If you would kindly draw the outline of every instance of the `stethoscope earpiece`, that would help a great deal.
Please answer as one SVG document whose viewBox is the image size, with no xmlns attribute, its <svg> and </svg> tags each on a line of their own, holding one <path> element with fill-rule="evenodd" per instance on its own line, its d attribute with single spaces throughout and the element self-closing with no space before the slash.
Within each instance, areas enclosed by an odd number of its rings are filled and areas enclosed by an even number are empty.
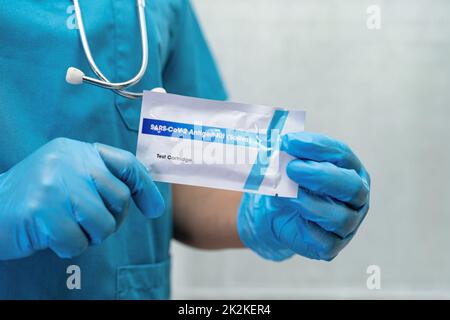
<svg viewBox="0 0 450 320">
<path fill-rule="evenodd" d="M 83 84 L 83 78 L 85 75 L 82 71 L 76 68 L 72 67 L 71 67 L 67 69 L 66 78 L 66 82 L 73 85 L 79 85 Z"/>
</svg>

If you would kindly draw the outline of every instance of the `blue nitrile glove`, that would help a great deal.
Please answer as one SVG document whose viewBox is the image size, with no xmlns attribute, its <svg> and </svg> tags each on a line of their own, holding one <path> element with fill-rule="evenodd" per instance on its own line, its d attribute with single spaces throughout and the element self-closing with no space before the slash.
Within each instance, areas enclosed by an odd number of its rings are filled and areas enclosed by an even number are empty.
<svg viewBox="0 0 450 320">
<path fill-rule="evenodd" d="M 303 132 L 285 135 L 283 139 L 282 150 L 298 158 L 288 164 L 287 173 L 290 178 L 299 184 L 299 198 L 293 199 L 247 194 L 243 196 L 238 217 L 238 231 L 243 244 L 265 258 L 276 261 L 281 261 L 297 254 L 314 259 L 331 261 L 350 241 L 369 210 L 370 177 L 359 160 L 345 144 L 322 135 Z"/>
<path fill-rule="evenodd" d="M 116 230 L 127 214 L 131 197 L 145 216 L 152 218 L 160 216 L 164 210 L 164 201 L 156 186 L 148 174 L 147 170 L 131 153 L 104 145 L 86 143 L 62 138 L 58 138 L 45 145 L 0 176 L 0 260 L 15 259 L 31 255 L 35 251 L 50 248 L 61 258 L 69 258 L 79 255 L 90 245 L 99 244 Z"/>
</svg>

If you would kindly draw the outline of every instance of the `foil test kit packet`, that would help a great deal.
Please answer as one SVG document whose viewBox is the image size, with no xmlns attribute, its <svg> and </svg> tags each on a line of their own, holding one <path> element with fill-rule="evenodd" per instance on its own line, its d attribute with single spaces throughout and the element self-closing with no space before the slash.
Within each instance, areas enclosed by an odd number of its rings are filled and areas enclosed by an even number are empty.
<svg viewBox="0 0 450 320">
<path fill-rule="evenodd" d="M 263 106 L 208 100 L 154 92 L 144 92 L 138 139 L 137 157 L 150 171 L 152 178 L 156 181 L 232 190 L 287 197 L 297 197 L 299 187 L 286 175 L 286 165 L 295 158 L 280 150 L 281 138 L 285 133 L 304 131 L 305 111 L 289 111 L 285 109 Z"/>
</svg>

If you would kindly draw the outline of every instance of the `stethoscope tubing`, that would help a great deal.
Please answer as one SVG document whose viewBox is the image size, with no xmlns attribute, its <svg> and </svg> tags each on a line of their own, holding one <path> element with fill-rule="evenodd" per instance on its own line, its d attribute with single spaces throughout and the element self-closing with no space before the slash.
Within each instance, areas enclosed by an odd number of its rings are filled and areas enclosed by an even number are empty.
<svg viewBox="0 0 450 320">
<path fill-rule="evenodd" d="M 79 30 L 79 33 L 83 49 L 87 60 L 91 69 L 96 75 L 98 79 L 86 76 L 83 74 L 82 79 L 83 83 L 94 85 L 103 88 L 109 89 L 122 96 L 131 99 L 137 99 L 142 98 L 143 93 L 141 93 L 126 91 L 125 89 L 138 83 L 142 80 L 148 67 L 149 56 L 148 37 L 145 10 L 145 0 L 138 0 L 136 1 L 138 8 L 142 53 L 142 61 L 141 66 L 137 74 L 132 78 L 126 81 L 116 83 L 109 81 L 107 77 L 103 74 L 96 64 L 91 51 L 90 48 L 85 29 L 80 7 L 79 0 L 73 0 L 76 18 Z"/>
</svg>

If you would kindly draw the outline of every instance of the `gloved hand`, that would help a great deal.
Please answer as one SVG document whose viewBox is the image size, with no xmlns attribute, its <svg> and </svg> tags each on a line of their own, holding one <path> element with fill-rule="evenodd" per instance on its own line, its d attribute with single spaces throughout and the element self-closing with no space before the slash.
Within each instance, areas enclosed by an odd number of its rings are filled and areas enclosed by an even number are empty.
<svg viewBox="0 0 450 320">
<path fill-rule="evenodd" d="M 58 138 L 45 145 L 5 173 L 0 175 L 0 260 L 15 259 L 28 256 L 36 251 L 49 248 L 62 258 L 69 258 L 79 255 L 90 245 L 98 244 L 115 232 L 127 214 L 131 197 L 145 216 L 152 218 L 160 216 L 164 210 L 164 201 L 162 196 L 143 165 L 129 152 L 99 144 L 91 144 L 62 138 Z"/>
<path fill-rule="evenodd" d="M 310 258 L 331 261 L 348 244 L 369 210 L 370 177 L 359 160 L 345 144 L 322 135 L 303 132 L 283 136 L 282 150 L 298 158 L 289 163 L 287 169 L 288 177 L 300 185 L 298 198 L 294 199 L 247 194 L 243 196 L 238 216 L 238 232 L 243 243 L 264 258 L 276 261 L 281 261 L 297 254 Z"/>
</svg>

